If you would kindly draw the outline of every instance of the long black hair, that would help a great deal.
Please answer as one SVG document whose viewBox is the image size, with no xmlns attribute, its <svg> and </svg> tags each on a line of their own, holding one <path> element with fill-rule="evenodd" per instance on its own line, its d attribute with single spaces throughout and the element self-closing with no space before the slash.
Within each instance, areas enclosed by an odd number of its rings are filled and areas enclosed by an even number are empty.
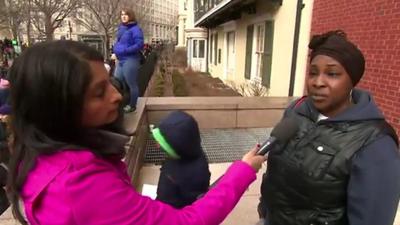
<svg viewBox="0 0 400 225">
<path fill-rule="evenodd" d="M 34 166 L 37 157 L 44 154 L 51 154 L 71 146 L 91 147 L 81 137 L 85 129 L 80 125 L 85 93 L 90 83 L 92 76 L 89 61 L 103 62 L 103 57 L 100 53 L 83 43 L 72 41 L 55 41 L 51 42 L 40 43 L 29 48 L 18 57 L 13 64 L 10 71 L 11 97 L 12 110 L 11 125 L 13 140 L 10 145 L 11 155 L 9 166 L 9 172 L 8 187 L 10 192 L 9 196 L 14 215 L 22 224 L 26 224 L 19 207 L 19 197 L 25 180 L 30 170 Z M 97 154 L 102 155 L 101 150 L 97 150 Z"/>
</svg>

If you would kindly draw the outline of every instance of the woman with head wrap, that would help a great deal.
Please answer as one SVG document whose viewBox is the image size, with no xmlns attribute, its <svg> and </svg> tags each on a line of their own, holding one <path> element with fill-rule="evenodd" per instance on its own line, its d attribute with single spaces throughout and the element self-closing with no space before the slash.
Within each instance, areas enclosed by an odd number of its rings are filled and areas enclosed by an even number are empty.
<svg viewBox="0 0 400 225">
<path fill-rule="evenodd" d="M 344 31 L 332 31 L 324 34 L 313 36 L 309 46 L 311 50 L 309 72 L 306 81 L 308 95 L 296 101 L 288 107 L 284 114 L 284 118 L 289 117 L 295 118 L 299 128 L 294 137 L 278 150 L 269 152 L 267 171 L 264 176 L 261 188 L 262 195 L 258 209 L 261 218 L 265 218 L 265 224 L 274 225 L 392 225 L 395 217 L 400 194 L 400 160 L 396 133 L 388 123 L 368 92 L 355 88 L 364 73 L 365 61 L 362 52 L 347 39 Z"/>
</svg>

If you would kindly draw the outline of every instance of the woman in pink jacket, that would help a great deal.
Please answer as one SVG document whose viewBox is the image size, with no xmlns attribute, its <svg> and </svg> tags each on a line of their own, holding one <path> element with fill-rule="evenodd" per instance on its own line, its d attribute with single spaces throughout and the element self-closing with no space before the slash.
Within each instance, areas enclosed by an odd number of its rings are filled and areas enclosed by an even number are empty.
<svg viewBox="0 0 400 225">
<path fill-rule="evenodd" d="M 12 125 L 14 140 L 11 146 L 12 154 L 8 187 L 14 215 L 22 224 L 86 224 L 105 225 L 136 224 L 140 225 L 159 224 L 173 225 L 220 224 L 233 208 L 251 182 L 255 180 L 257 171 L 265 159 L 263 156 L 256 156 L 254 149 L 245 155 L 241 161 L 234 162 L 217 185 L 202 198 L 191 205 L 179 210 L 165 204 L 140 195 L 134 189 L 126 172 L 126 166 L 121 160 L 124 154 L 123 146 L 126 140 L 115 134 L 99 129 L 113 122 L 117 117 L 121 96 L 111 84 L 100 54 L 82 43 L 70 41 L 57 41 L 38 44 L 28 49 L 19 57 L 11 68 L 10 77 L 13 118 Z M 27 222 L 20 211 L 19 200 L 23 201 Z"/>
</svg>

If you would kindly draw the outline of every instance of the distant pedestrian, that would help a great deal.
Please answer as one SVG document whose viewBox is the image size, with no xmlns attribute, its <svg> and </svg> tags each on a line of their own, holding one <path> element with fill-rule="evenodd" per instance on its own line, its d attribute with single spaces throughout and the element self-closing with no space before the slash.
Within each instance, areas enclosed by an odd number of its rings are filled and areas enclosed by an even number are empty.
<svg viewBox="0 0 400 225">
<path fill-rule="evenodd" d="M 113 50 L 114 54 L 112 58 L 119 60 L 116 65 L 115 74 L 116 78 L 128 85 L 130 93 L 130 97 L 129 104 L 124 107 L 124 111 L 128 113 L 136 110 L 136 106 L 139 95 L 138 83 L 139 69 L 141 62 L 142 55 L 141 50 L 143 49 L 144 41 L 143 33 L 136 20 L 135 14 L 132 10 L 128 9 L 123 9 L 121 12 L 121 23 L 118 28 L 117 35 L 116 34 L 117 40 L 114 45 Z"/>
</svg>

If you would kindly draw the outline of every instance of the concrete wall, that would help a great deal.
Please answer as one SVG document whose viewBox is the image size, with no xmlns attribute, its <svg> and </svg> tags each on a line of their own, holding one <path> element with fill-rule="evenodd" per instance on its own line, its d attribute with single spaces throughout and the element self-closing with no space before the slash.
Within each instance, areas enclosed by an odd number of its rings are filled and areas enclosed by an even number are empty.
<svg viewBox="0 0 400 225">
<path fill-rule="evenodd" d="M 195 117 L 199 124 L 200 128 L 240 128 L 273 127 L 281 119 L 284 110 L 293 99 L 286 97 L 250 97 L 246 98 L 240 97 L 162 97 L 164 98 L 149 97 L 146 101 L 146 111 L 148 118 L 148 123 L 157 125 L 161 119 L 174 110 L 182 110 L 187 112 Z"/>
<path fill-rule="evenodd" d="M 312 26 L 312 34 L 321 33 L 329 30 L 342 29 L 347 33 L 349 38 L 357 44 L 364 54 L 366 61 L 366 71 L 358 87 L 369 90 L 373 94 L 375 99 L 389 121 L 399 132 L 400 128 L 400 49 L 400 2 L 397 0 L 382 0 L 378 1 L 360 0 L 356 1 L 336 0 L 315 0 L 313 13 Z"/>
</svg>

